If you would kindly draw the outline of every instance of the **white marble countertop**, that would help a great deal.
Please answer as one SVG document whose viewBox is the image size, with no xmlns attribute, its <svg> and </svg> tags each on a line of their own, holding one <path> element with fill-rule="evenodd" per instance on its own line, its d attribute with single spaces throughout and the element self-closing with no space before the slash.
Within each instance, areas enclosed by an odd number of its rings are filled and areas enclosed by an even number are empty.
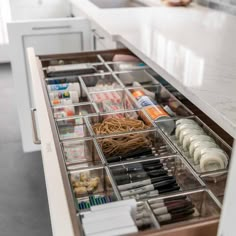
<svg viewBox="0 0 236 236">
<path fill-rule="evenodd" d="M 175 8 L 162 6 L 148 7 L 117 9 L 99 9 L 87 0 L 71 0 L 92 20 L 98 25 L 114 39 L 121 42 L 132 51 L 196 105 L 232 136 L 236 139 L 236 17 L 220 12 L 206 9 L 193 4 L 186 8 Z"/>
</svg>

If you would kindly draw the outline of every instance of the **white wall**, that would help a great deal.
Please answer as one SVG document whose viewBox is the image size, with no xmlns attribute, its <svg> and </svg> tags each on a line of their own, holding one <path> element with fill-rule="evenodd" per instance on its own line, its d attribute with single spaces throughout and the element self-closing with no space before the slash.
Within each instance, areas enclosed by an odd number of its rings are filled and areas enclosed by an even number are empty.
<svg viewBox="0 0 236 236">
<path fill-rule="evenodd" d="M 26 20 L 35 19 L 52 18 L 68 17 L 70 14 L 69 4 L 67 0 L 10 0 L 11 13 L 12 15 L 12 20 Z"/>
</svg>

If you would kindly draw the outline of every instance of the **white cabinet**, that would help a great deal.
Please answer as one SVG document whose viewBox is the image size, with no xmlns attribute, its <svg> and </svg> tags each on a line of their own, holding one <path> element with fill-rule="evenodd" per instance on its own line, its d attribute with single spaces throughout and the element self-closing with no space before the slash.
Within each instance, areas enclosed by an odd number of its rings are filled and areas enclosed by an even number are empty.
<svg viewBox="0 0 236 236">
<path fill-rule="evenodd" d="M 69 4 L 67 0 L 19 0 L 9 0 L 12 14 L 12 19 L 15 20 L 22 20 L 52 18 L 59 18 L 66 17 L 70 15 L 70 11 Z"/>
<path fill-rule="evenodd" d="M 34 108 L 34 103 L 32 87 L 32 83 L 30 77 L 28 63 L 26 55 L 26 47 L 34 47 L 36 55 L 49 54 L 71 53 L 75 52 L 88 51 L 92 49 L 91 44 L 91 35 L 90 22 L 84 18 L 66 18 L 62 19 L 43 20 L 28 22 L 14 22 L 8 24 L 10 47 L 10 53 L 16 96 L 23 146 L 24 152 L 29 152 L 39 150 L 41 146 L 36 146 L 33 142 L 32 138 L 31 115 L 30 111 L 33 106 Z"/>
<path fill-rule="evenodd" d="M 117 44 L 116 42 L 112 41 L 111 36 L 110 36 L 104 32 L 101 28 L 97 26 L 96 26 L 93 22 L 91 27 L 92 29 L 93 51 L 94 50 L 104 50 L 113 49 L 117 48 Z"/>
</svg>

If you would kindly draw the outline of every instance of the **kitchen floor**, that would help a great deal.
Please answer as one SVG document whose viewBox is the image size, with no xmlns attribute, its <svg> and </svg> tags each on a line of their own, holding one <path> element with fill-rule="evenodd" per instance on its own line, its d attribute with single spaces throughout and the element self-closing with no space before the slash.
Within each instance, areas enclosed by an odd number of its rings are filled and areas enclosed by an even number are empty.
<svg viewBox="0 0 236 236">
<path fill-rule="evenodd" d="M 8 64 L 0 65 L 0 87 L 1 91 L 0 108 L 2 111 L 0 117 L 0 194 L 0 236 L 10 236 L 14 235 L 21 236 L 52 236 L 46 190 L 42 161 L 40 152 L 30 153 L 24 153 L 22 149 L 19 125 L 17 117 L 17 112 L 15 103 L 14 88 L 10 65 Z"/>
</svg>

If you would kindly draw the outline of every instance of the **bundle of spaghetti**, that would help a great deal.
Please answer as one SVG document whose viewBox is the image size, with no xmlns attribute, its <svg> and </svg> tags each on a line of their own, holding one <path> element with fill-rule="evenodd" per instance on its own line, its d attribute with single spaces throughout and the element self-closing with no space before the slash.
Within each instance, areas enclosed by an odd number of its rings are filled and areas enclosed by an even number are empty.
<svg viewBox="0 0 236 236">
<path fill-rule="evenodd" d="M 102 149 L 105 156 L 109 157 L 113 156 L 126 154 L 136 150 L 140 148 L 150 148 L 152 144 L 151 140 L 148 136 L 148 134 L 138 133 L 131 133 L 133 134 L 129 134 L 120 136 L 106 138 L 99 140 L 99 144 L 100 144 Z"/>
<path fill-rule="evenodd" d="M 115 117 L 111 117 L 106 119 L 101 123 L 98 123 L 94 125 L 93 124 L 93 129 L 95 133 L 95 134 L 99 135 L 106 134 L 120 133 L 134 131 L 146 129 L 150 126 L 145 125 L 145 124 L 143 121 L 131 118 L 124 118 L 126 117 L 120 118 Z"/>
</svg>

